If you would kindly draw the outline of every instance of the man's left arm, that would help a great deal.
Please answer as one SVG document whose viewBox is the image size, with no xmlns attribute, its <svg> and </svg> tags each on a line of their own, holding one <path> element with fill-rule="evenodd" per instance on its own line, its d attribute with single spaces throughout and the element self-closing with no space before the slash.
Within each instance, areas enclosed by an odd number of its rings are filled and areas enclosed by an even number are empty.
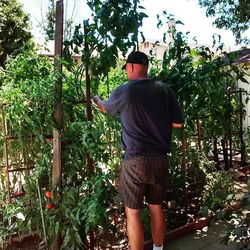
<svg viewBox="0 0 250 250">
<path fill-rule="evenodd" d="M 172 123 L 172 128 L 183 128 L 183 123 Z"/>
<path fill-rule="evenodd" d="M 171 89 L 169 90 L 170 96 L 170 107 L 172 119 L 172 128 L 183 128 L 184 124 L 184 118 L 182 112 L 178 103 L 175 95 Z"/>
</svg>

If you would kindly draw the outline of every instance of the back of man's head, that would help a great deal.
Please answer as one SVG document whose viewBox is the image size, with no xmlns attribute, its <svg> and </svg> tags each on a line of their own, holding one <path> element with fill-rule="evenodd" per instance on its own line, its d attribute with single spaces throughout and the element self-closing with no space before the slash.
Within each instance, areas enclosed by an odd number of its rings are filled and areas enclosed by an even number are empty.
<svg viewBox="0 0 250 250">
<path fill-rule="evenodd" d="M 134 51 L 130 53 L 127 58 L 125 65 L 124 64 L 123 69 L 126 69 L 126 64 L 128 63 L 133 64 L 137 64 L 141 65 L 148 66 L 149 62 L 148 57 L 145 53 L 138 51 Z"/>
</svg>

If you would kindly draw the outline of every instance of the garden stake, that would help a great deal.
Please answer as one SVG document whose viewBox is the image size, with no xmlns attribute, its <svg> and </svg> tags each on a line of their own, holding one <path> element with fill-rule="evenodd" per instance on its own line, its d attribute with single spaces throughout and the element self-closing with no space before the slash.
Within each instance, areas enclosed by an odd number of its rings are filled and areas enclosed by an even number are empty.
<svg viewBox="0 0 250 250">
<path fill-rule="evenodd" d="M 9 171 L 9 167 L 8 150 L 7 135 L 7 131 L 6 127 L 5 120 L 4 110 L 2 110 L 2 125 L 3 135 L 4 141 L 3 139 L 4 147 L 4 158 L 5 162 L 6 176 L 7 196 L 7 201 L 10 205 L 11 203 L 10 186 L 11 185 L 10 180 Z"/>
<path fill-rule="evenodd" d="M 58 188 L 59 188 L 61 194 L 62 182 L 62 144 L 61 139 L 62 133 L 61 135 L 62 125 L 62 65 L 61 61 L 62 55 L 63 35 L 64 7 L 63 0 L 56 0 L 55 23 L 55 32 L 54 55 L 54 68 L 55 72 L 59 73 L 60 78 L 59 76 L 56 80 L 55 85 L 55 101 L 54 112 L 53 117 L 55 121 L 55 125 L 53 131 L 53 155 L 52 176 L 52 184 Z M 50 247 L 54 250 L 60 250 L 61 246 L 62 240 L 60 232 L 58 232 L 55 236 L 53 240 L 52 247 Z"/>
<path fill-rule="evenodd" d="M 89 73 L 89 62 L 90 58 L 88 57 L 85 65 L 85 69 L 86 75 L 85 73 L 86 89 L 86 111 L 87 121 L 88 121 L 92 122 L 93 118 L 93 116 L 91 106 L 91 91 L 90 84 L 91 86 L 91 81 Z M 92 175 L 94 170 L 94 162 L 87 151 L 85 153 L 87 157 L 87 168 L 89 172 L 90 175 Z M 85 36 L 84 47 L 85 54 L 88 55 L 89 50 L 89 46 L 87 38 L 88 30 L 88 28 L 86 22 L 84 22 L 84 32 Z M 89 248 L 90 250 L 94 250 L 94 241 L 95 237 L 94 236 L 94 232 L 91 230 L 90 229 L 89 236 Z"/>
<path fill-rule="evenodd" d="M 188 202 L 187 199 L 187 184 L 186 179 L 187 175 L 186 158 L 186 147 L 187 149 L 186 142 L 186 133 L 184 128 L 182 128 L 182 173 L 184 173 L 184 184 L 185 182 L 184 191 L 184 197 L 185 211 L 187 211 Z"/>
<path fill-rule="evenodd" d="M 37 186 L 38 194 L 40 209 L 41 216 L 43 229 L 44 239 L 45 249 L 49 249 L 47 247 L 47 237 L 45 225 L 43 210 L 42 206 L 41 193 L 40 187 L 37 181 Z"/>
</svg>

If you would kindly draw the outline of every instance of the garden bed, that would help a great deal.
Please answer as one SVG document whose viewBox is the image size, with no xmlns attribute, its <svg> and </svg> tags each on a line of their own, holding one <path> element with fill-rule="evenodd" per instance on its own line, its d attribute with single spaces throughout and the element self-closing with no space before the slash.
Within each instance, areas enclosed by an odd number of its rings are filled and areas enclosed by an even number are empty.
<svg viewBox="0 0 250 250">
<path fill-rule="evenodd" d="M 164 243 L 182 236 L 193 231 L 202 229 L 202 228 L 207 226 L 211 220 L 216 218 L 216 214 L 211 214 L 207 217 L 200 217 L 199 212 L 199 207 L 197 204 L 193 203 L 191 198 L 188 207 L 175 209 L 171 208 L 167 208 L 167 202 L 164 206 L 168 216 L 166 233 Z M 118 231 L 116 234 L 108 233 L 103 234 L 98 237 L 94 236 L 95 240 L 94 244 L 96 249 L 128 249 L 128 243 L 126 233 L 126 223 L 120 218 L 117 222 Z M 28 250 L 35 249 L 39 249 L 39 245 L 43 240 L 36 235 L 32 235 L 21 238 L 22 240 L 17 237 L 13 237 L 8 246 L 5 250 L 12 250 L 23 249 Z M 240 197 L 242 193 L 246 192 L 246 179 L 241 178 L 238 182 L 234 182 L 237 190 L 237 196 Z M 151 239 L 145 241 L 144 248 L 146 250 L 151 250 L 153 243 Z M 223 211 L 231 212 L 237 210 L 237 201 L 235 204 L 228 208 Z M 244 172 L 247 176 L 246 168 L 248 171 L 249 166 L 244 167 Z"/>
<path fill-rule="evenodd" d="M 166 233 L 165 240 L 163 241 L 167 242 L 167 241 L 175 239 L 184 235 L 188 233 L 202 228 L 208 225 L 209 222 L 211 218 L 211 216 L 207 218 L 204 217 L 197 219 L 192 222 L 178 228 L 170 230 Z M 34 235 L 32 236 L 27 236 L 25 237 L 21 240 L 16 237 L 12 239 L 9 245 L 6 249 L 7 250 L 14 250 L 21 249 L 30 250 L 39 249 L 39 244 L 40 244 L 42 240 L 38 236 Z M 120 238 L 119 242 L 117 242 L 117 238 L 110 234 L 105 236 L 108 237 L 104 239 L 100 239 L 98 243 L 99 247 L 98 249 L 127 249 L 128 247 L 128 243 L 126 237 L 122 238 Z M 152 248 L 152 240 L 145 241 L 144 248 L 146 250 L 151 250 Z M 125 231 L 119 235 L 121 236 L 125 236 Z"/>
<path fill-rule="evenodd" d="M 30 235 L 22 238 L 22 239 L 17 237 L 13 237 L 10 241 L 7 247 L 3 249 L 8 250 L 17 250 L 21 249 L 28 250 L 35 250 L 39 249 L 39 246 L 42 241 L 42 240 L 39 236 L 35 235 Z M 0 249 L 2 250 L 1 247 Z"/>
</svg>

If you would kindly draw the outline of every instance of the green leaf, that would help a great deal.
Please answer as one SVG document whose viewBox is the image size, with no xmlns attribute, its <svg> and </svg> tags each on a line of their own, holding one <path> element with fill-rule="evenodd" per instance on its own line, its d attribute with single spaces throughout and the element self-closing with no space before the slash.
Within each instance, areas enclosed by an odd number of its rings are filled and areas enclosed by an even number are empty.
<svg viewBox="0 0 250 250">
<path fill-rule="evenodd" d="M 231 201 L 233 199 L 234 195 L 235 194 L 229 194 L 226 198 L 227 201 Z"/>
<path fill-rule="evenodd" d="M 55 233 L 58 234 L 60 229 L 60 223 L 57 221 L 55 225 Z"/>
</svg>

